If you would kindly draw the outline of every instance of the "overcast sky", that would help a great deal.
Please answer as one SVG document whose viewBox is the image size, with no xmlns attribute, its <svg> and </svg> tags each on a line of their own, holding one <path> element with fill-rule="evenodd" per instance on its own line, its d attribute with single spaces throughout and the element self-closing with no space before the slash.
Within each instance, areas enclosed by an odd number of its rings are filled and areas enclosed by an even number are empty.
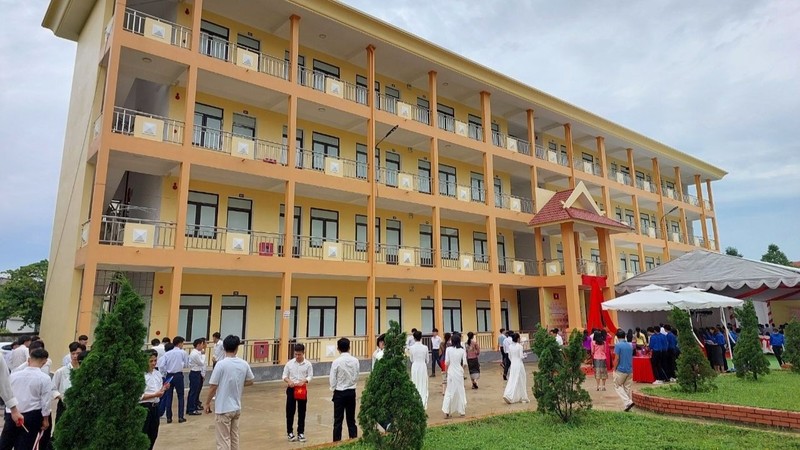
<svg viewBox="0 0 800 450">
<path fill-rule="evenodd" d="M 730 174 L 713 186 L 722 246 L 736 246 L 746 257 L 759 259 L 769 243 L 777 243 L 790 259 L 800 260 L 800 30 L 800 1 L 707 0 L 695 1 L 554 1 L 490 0 L 450 2 L 423 0 L 346 0 L 348 4 L 539 89 L 725 169 Z M 75 50 L 75 44 L 58 38 L 39 26 L 48 2 L 44 0 L 0 1 L 0 143 L 0 271 L 48 257 Z"/>
</svg>

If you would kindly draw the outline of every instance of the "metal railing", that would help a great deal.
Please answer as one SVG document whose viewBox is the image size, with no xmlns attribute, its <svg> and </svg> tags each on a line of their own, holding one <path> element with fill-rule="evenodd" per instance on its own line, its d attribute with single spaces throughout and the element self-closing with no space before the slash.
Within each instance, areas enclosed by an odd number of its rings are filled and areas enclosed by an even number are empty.
<svg viewBox="0 0 800 450">
<path fill-rule="evenodd" d="M 670 231 L 667 236 L 669 241 L 671 242 L 680 243 L 687 243 L 687 239 L 686 238 L 683 234 L 678 232 Z"/>
<path fill-rule="evenodd" d="M 691 244 L 695 246 L 705 248 L 705 239 L 701 236 L 693 236 L 693 240 L 692 240 Z"/>
<path fill-rule="evenodd" d="M 397 98 L 377 93 L 377 100 L 376 108 L 393 114 L 397 114 L 397 104 L 399 100 Z"/>
<path fill-rule="evenodd" d="M 350 101 L 361 104 L 367 104 L 367 100 L 368 92 L 366 88 L 343 80 L 339 78 L 305 67 L 299 67 L 299 76 L 298 83 L 302 85 L 318 91 L 336 94 L 333 90 L 328 88 L 328 80 L 338 84 L 340 83 L 342 87 L 341 97 Z"/>
<path fill-rule="evenodd" d="M 455 133 L 455 118 L 452 116 L 444 114 L 437 112 L 437 123 L 439 128 L 443 130 Z"/>
<path fill-rule="evenodd" d="M 286 61 L 263 53 L 259 53 L 259 60 L 258 71 L 281 79 L 288 80 L 289 63 Z"/>
<path fill-rule="evenodd" d="M 602 176 L 602 172 L 599 163 L 584 160 L 577 157 L 573 159 L 573 163 L 575 168 L 580 171 L 598 176 Z"/>
<path fill-rule="evenodd" d="M 588 275 L 603 276 L 607 275 L 607 267 L 606 263 L 601 262 L 592 260 L 582 259 L 577 259 L 576 262 L 578 274 L 584 275 Z"/>
<path fill-rule="evenodd" d="M 174 248 L 176 224 L 174 223 L 156 220 L 144 219 L 125 217 L 104 215 L 101 219 L 100 236 L 99 243 L 105 245 L 124 245 L 125 228 L 127 224 L 143 224 L 152 225 L 155 230 L 153 238 L 153 248 Z"/>
<path fill-rule="evenodd" d="M 405 246 L 390 244 L 377 244 L 376 262 L 393 265 L 404 264 L 400 259 L 401 250 L 409 250 L 413 252 L 412 264 L 416 267 L 434 267 L 434 260 L 436 253 L 434 249 Z M 364 249 L 367 243 L 360 243 Z"/>
<path fill-rule="evenodd" d="M 608 178 L 610 179 L 626 185 L 631 186 L 631 179 L 630 175 L 613 169 L 612 168 L 609 172 Z"/>
<path fill-rule="evenodd" d="M 231 141 L 233 134 L 229 132 L 214 128 L 198 125 L 194 125 L 193 132 L 193 141 L 191 145 L 205 149 L 224 153 L 231 154 Z"/>
<path fill-rule="evenodd" d="M 641 235 L 648 236 L 652 238 L 662 239 L 663 237 L 660 227 L 656 226 L 647 226 L 641 225 Z"/>
<path fill-rule="evenodd" d="M 432 179 L 429 177 L 420 177 L 419 175 L 390 169 L 384 167 L 378 169 L 378 183 L 391 187 L 397 187 L 403 189 L 410 189 L 421 193 L 432 194 Z M 359 163 L 358 170 L 358 179 L 366 179 L 367 167 L 365 163 Z M 405 187 L 404 183 L 406 178 L 410 178 L 410 185 Z"/>
<path fill-rule="evenodd" d="M 462 269 L 461 260 L 463 256 L 472 256 L 473 260 L 472 269 L 476 271 L 490 271 L 489 255 L 477 254 L 464 252 L 452 251 L 443 251 L 440 260 L 440 267 L 445 268 Z"/>
<path fill-rule="evenodd" d="M 662 185 L 662 192 L 664 196 L 677 200 L 680 200 L 679 195 L 679 191 L 678 191 L 673 188 L 669 188 L 665 185 Z"/>
<path fill-rule="evenodd" d="M 499 258 L 498 265 L 498 269 L 500 273 L 504 273 L 515 274 L 515 263 L 522 263 L 523 267 L 523 275 L 539 275 L 539 264 L 534 260 L 506 256 L 508 257 Z"/>
<path fill-rule="evenodd" d="M 259 139 L 255 139 L 255 145 L 254 156 L 256 160 L 260 160 L 264 162 L 275 164 L 279 164 L 283 166 L 287 166 L 287 147 L 283 144 Z"/>
<path fill-rule="evenodd" d="M 189 49 L 191 44 L 191 30 L 188 28 L 130 8 L 126 8 L 123 21 L 123 29 L 130 32 L 140 35 L 144 35 L 146 25 L 146 21 L 152 20 L 171 27 L 171 34 L 169 37 L 170 44 L 179 47 Z"/>
<path fill-rule="evenodd" d="M 182 144 L 183 138 L 184 123 L 170 118 L 151 114 L 119 107 L 115 107 L 112 125 L 112 132 L 128 135 L 134 135 L 135 131 L 135 117 L 140 116 L 162 121 L 163 123 L 163 132 L 161 137 L 162 141 L 177 144 Z"/>
<path fill-rule="evenodd" d="M 648 192 L 655 193 L 656 191 L 656 186 L 650 181 L 645 180 L 638 178 L 636 180 L 636 187 L 640 189 Z"/>
<path fill-rule="evenodd" d="M 518 139 L 517 140 L 517 152 L 524 155 L 531 156 L 531 148 L 530 143 L 524 140 Z"/>
<path fill-rule="evenodd" d="M 358 162 L 356 161 L 333 156 L 328 156 L 320 152 L 304 149 L 295 150 L 297 155 L 296 168 L 308 169 L 322 172 L 326 172 L 326 159 L 334 159 L 341 165 L 337 169 L 342 177 L 356 179 L 365 181 L 365 177 L 358 176 L 360 171 Z M 335 170 L 332 167 L 331 171 Z"/>
<path fill-rule="evenodd" d="M 536 144 L 535 147 L 535 157 L 542 160 L 547 160 L 546 150 L 542 145 Z"/>
<path fill-rule="evenodd" d="M 520 212 L 527 213 L 533 213 L 534 204 L 532 200 L 527 198 L 526 198 L 503 193 L 495 196 L 495 206 L 499 208 L 511 210 L 513 205 L 515 208 L 518 201 Z"/>
<path fill-rule="evenodd" d="M 683 192 L 683 200 L 684 202 L 694 206 L 700 206 L 699 200 L 697 196 L 691 195 L 687 192 Z"/>
<path fill-rule="evenodd" d="M 200 34 L 200 53 L 207 56 L 228 62 L 232 62 L 233 55 L 231 50 L 236 47 L 235 45 L 222 38 L 202 32 Z"/>
<path fill-rule="evenodd" d="M 353 261 L 366 262 L 367 257 L 363 242 L 310 236 L 297 236 L 295 239 L 295 244 L 297 248 L 293 249 L 293 254 L 302 258 L 321 259 L 341 259 L 345 261 Z M 329 243 L 338 244 L 338 249 L 334 255 L 325 255 L 324 251 L 326 242 Z"/>
<path fill-rule="evenodd" d="M 483 141 L 483 126 L 472 123 L 468 123 L 468 137 L 474 140 Z"/>
<path fill-rule="evenodd" d="M 713 210 L 711 203 L 709 200 L 704 199 L 703 202 L 704 209 L 709 210 Z"/>
</svg>

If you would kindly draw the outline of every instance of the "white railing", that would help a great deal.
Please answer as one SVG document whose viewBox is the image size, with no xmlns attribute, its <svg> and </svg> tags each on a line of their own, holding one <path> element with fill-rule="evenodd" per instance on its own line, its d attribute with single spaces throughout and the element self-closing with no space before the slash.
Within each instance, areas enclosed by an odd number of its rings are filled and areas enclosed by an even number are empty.
<svg viewBox="0 0 800 450">
<path fill-rule="evenodd" d="M 590 174 L 598 176 L 602 176 L 601 168 L 599 164 L 595 162 L 583 160 L 582 158 L 577 158 L 576 156 L 573 160 L 574 167 L 578 170 Z"/>
<path fill-rule="evenodd" d="M 167 21 L 157 17 L 140 12 L 130 8 L 126 8 L 124 17 L 123 28 L 127 31 L 140 35 L 144 35 L 146 31 L 146 22 L 151 21 L 159 22 L 170 27 L 171 31 L 169 38 L 171 45 L 183 48 L 189 49 L 191 44 L 191 30 L 175 23 Z"/>
<path fill-rule="evenodd" d="M 366 252 L 364 248 L 366 244 L 362 242 L 330 238 L 307 236 L 295 236 L 295 242 L 296 248 L 293 249 L 293 256 L 298 257 L 325 260 L 336 260 L 366 262 L 367 260 Z M 339 247 L 336 251 L 334 255 L 325 255 L 326 243 L 335 244 Z"/>
<path fill-rule="evenodd" d="M 175 223 L 156 220 L 144 219 L 126 217 L 103 215 L 101 221 L 101 226 L 99 243 L 105 245 L 123 245 L 124 241 L 124 234 L 125 226 L 130 223 L 154 225 L 155 233 L 153 239 L 153 247 L 158 248 L 173 248 L 175 237 Z"/>
<path fill-rule="evenodd" d="M 430 248 L 425 248 L 413 247 L 389 244 L 378 244 L 377 249 L 376 262 L 394 265 L 406 265 L 399 259 L 401 251 L 409 251 L 413 252 L 412 264 L 416 267 L 433 267 L 436 253 L 434 249 Z M 361 243 L 362 248 L 366 248 L 366 243 Z"/>
<path fill-rule="evenodd" d="M 163 131 L 161 137 L 162 141 L 178 144 L 182 144 L 183 140 L 183 135 L 184 123 L 170 118 L 119 107 L 115 107 L 112 125 L 112 132 L 128 135 L 132 135 L 136 134 L 136 125 L 135 121 L 137 116 L 163 121 Z"/>
<path fill-rule="evenodd" d="M 649 192 L 654 193 L 656 192 L 656 188 L 654 184 L 650 181 L 642 180 L 644 179 L 637 178 L 636 181 L 636 187 L 640 189 Z"/>
<path fill-rule="evenodd" d="M 684 192 L 683 195 L 683 201 L 687 203 L 694 206 L 700 206 L 699 200 L 696 196 L 692 195 L 691 196 L 688 192 Z"/>
<path fill-rule="evenodd" d="M 711 203 L 709 200 L 704 199 L 703 201 L 704 209 L 709 210 L 713 210 Z"/>
<path fill-rule="evenodd" d="M 360 164 L 356 161 L 333 156 L 328 156 L 323 153 L 305 149 L 296 149 L 296 168 L 308 169 L 327 173 L 331 175 L 362 180 L 367 179 L 359 176 L 360 169 L 359 168 Z M 327 160 L 333 160 L 338 163 L 338 167 L 327 167 Z"/>
<path fill-rule="evenodd" d="M 483 141 L 483 126 L 471 123 L 468 123 L 468 137 L 475 140 Z"/>
<path fill-rule="evenodd" d="M 288 69 L 289 65 L 287 61 L 262 53 L 259 53 L 259 72 L 265 73 L 272 76 L 286 80 L 288 80 Z"/>
<path fill-rule="evenodd" d="M 287 166 L 287 147 L 283 144 L 259 139 L 255 139 L 255 147 L 254 156 L 256 160 L 260 160 L 264 162 L 275 164 L 279 164 L 283 166 Z"/>
<path fill-rule="evenodd" d="M 368 92 L 366 88 L 311 69 L 303 67 L 299 67 L 299 76 L 298 83 L 304 86 L 323 92 L 340 97 L 353 102 L 366 105 Z"/>
<path fill-rule="evenodd" d="M 547 160 L 547 156 L 546 151 L 547 151 L 542 145 L 536 144 L 535 147 L 535 157 L 542 160 Z"/>
<path fill-rule="evenodd" d="M 539 275 L 539 265 L 536 260 L 512 257 L 499 258 L 498 267 L 499 273 L 516 273 L 514 263 L 522 263 L 523 269 L 522 275 Z"/>
<path fill-rule="evenodd" d="M 517 210 L 524 213 L 533 213 L 533 201 L 530 199 L 503 193 L 503 194 L 495 194 L 495 206 L 499 208 L 513 210 Z"/>
<path fill-rule="evenodd" d="M 421 193 L 432 194 L 432 179 L 429 177 L 420 177 L 419 175 L 403 172 L 383 167 L 378 169 L 378 183 L 391 187 L 395 187 L 406 190 L 413 190 Z M 367 169 L 366 164 L 359 162 L 358 169 L 358 175 L 359 179 L 366 179 Z"/>
<path fill-rule="evenodd" d="M 200 53 L 214 58 L 229 62 L 231 62 L 233 56 L 231 51 L 235 46 L 226 40 L 222 38 L 201 32 L 200 37 Z"/>
<path fill-rule="evenodd" d="M 437 123 L 439 128 L 451 132 L 455 133 L 455 117 L 447 115 L 437 112 Z"/>
<path fill-rule="evenodd" d="M 613 169 L 612 168 L 609 172 L 608 178 L 622 184 L 626 185 L 631 186 L 631 179 L 630 175 Z"/>
</svg>

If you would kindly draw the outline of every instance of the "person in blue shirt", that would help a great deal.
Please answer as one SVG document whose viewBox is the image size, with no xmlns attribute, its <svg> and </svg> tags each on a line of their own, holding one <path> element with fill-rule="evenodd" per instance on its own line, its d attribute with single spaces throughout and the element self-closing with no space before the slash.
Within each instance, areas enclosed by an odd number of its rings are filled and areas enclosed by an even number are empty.
<svg viewBox="0 0 800 450">
<path fill-rule="evenodd" d="M 783 366 L 784 362 L 782 358 L 783 349 L 784 345 L 784 332 L 781 328 L 780 332 L 778 332 L 773 329 L 772 333 L 770 335 L 770 344 L 772 348 L 774 354 L 778 362 L 779 366 Z"/>
<path fill-rule="evenodd" d="M 624 404 L 624 411 L 629 411 L 634 405 L 632 399 L 631 392 L 633 380 L 632 373 L 632 366 L 633 350 L 636 344 L 626 341 L 626 334 L 622 329 L 618 329 L 616 334 L 618 341 L 614 348 L 615 355 L 613 368 L 614 372 L 614 382 L 615 390 L 622 400 Z"/>
<path fill-rule="evenodd" d="M 657 380 L 653 384 L 661 384 L 669 380 L 665 368 L 666 353 L 668 346 L 666 335 L 661 334 L 655 327 L 651 327 L 647 329 L 650 336 L 649 347 L 651 351 L 651 362 L 654 376 Z"/>
<path fill-rule="evenodd" d="M 667 332 L 666 336 L 667 345 L 667 349 L 665 357 L 665 371 L 670 381 L 674 381 L 676 372 L 676 362 L 678 353 L 677 342 L 677 336 L 674 334 L 673 329 L 668 323 L 664 327 Z"/>
<path fill-rule="evenodd" d="M 718 328 L 712 326 L 712 333 L 708 342 L 707 348 L 711 356 L 711 362 L 712 366 L 718 373 L 722 373 L 725 362 L 725 338 Z"/>
</svg>

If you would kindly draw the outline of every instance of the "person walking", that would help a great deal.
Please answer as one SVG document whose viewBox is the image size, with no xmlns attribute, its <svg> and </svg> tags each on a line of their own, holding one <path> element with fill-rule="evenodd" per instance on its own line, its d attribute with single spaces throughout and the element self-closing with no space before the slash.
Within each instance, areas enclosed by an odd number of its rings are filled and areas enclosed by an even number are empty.
<svg viewBox="0 0 800 450">
<path fill-rule="evenodd" d="M 451 346 L 446 349 L 445 356 L 445 362 L 447 377 L 447 386 L 442 405 L 442 410 L 446 418 L 450 418 L 451 414 L 457 412 L 461 417 L 465 416 L 465 412 L 467 401 L 464 386 L 464 368 L 467 364 L 466 352 L 461 343 L 461 337 L 459 333 L 453 333 L 451 337 Z"/>
<path fill-rule="evenodd" d="M 209 382 L 209 388 L 205 405 L 205 413 L 210 414 L 213 410 L 215 414 L 217 450 L 239 450 L 239 421 L 241 413 L 241 400 L 244 387 L 252 385 L 255 377 L 248 363 L 237 357 L 238 348 L 241 343 L 240 337 L 233 335 L 228 335 L 223 341 L 225 356 L 213 370 Z"/>
<path fill-rule="evenodd" d="M 212 336 L 214 345 L 213 350 L 212 358 L 212 362 L 214 366 L 220 361 L 225 358 L 226 354 L 223 345 L 223 341 L 222 341 L 220 332 L 215 332 Z"/>
<path fill-rule="evenodd" d="M 435 370 L 439 363 L 440 355 L 440 351 L 439 351 L 442 340 L 441 337 L 439 337 L 437 328 L 432 328 L 432 335 L 430 340 L 431 350 L 431 373 L 430 377 L 435 377 Z"/>
<path fill-rule="evenodd" d="M 480 362 L 479 364 L 480 347 L 479 343 L 474 338 L 474 332 L 468 332 L 467 335 L 468 339 L 466 344 L 467 362 L 469 372 L 472 384 L 472 389 L 478 389 L 477 381 L 480 377 Z"/>
<path fill-rule="evenodd" d="M 193 341 L 193 348 L 188 358 L 189 376 L 189 390 L 186 411 L 186 415 L 202 415 L 200 400 L 201 391 L 206 372 L 206 361 L 205 354 L 206 342 L 205 338 L 198 338 Z"/>
<path fill-rule="evenodd" d="M 503 399 L 506 403 L 510 404 L 519 402 L 528 403 L 529 399 L 527 389 L 526 375 L 523 360 L 523 349 L 520 343 L 520 334 L 514 333 L 511 338 L 512 342 L 509 348 L 509 353 L 510 367 L 508 379 L 503 395 Z"/>
<path fill-rule="evenodd" d="M 329 385 L 334 394 L 332 399 L 334 407 L 333 442 L 342 441 L 342 424 L 346 414 L 349 439 L 357 438 L 357 429 L 355 413 L 356 403 L 356 389 L 360 367 L 359 361 L 349 353 L 350 349 L 350 341 L 346 338 L 340 338 L 337 342 L 337 348 L 340 353 L 339 357 L 333 361 L 329 377 Z"/>
<path fill-rule="evenodd" d="M 427 367 L 429 358 L 429 354 L 427 346 L 421 343 L 422 333 L 418 330 L 413 336 L 415 343 L 409 349 L 409 356 L 412 363 L 411 368 L 411 379 L 416 388 L 422 402 L 423 409 L 427 409 L 428 398 L 429 394 L 428 384 Z"/>
<path fill-rule="evenodd" d="M 177 395 L 178 415 L 178 422 L 182 423 L 186 422 L 185 414 L 185 400 L 184 395 L 185 387 L 183 369 L 188 367 L 188 354 L 183 350 L 184 338 L 180 336 L 176 336 L 172 341 L 173 348 L 165 352 L 164 355 L 158 363 L 159 370 L 169 382 L 170 386 L 160 401 L 160 409 L 162 413 L 166 413 L 167 423 L 173 423 L 173 415 L 172 406 L 173 396 Z"/>
<path fill-rule="evenodd" d="M 591 349 L 596 387 L 596 391 L 605 391 L 605 385 L 607 377 L 608 367 L 607 368 L 606 334 L 604 330 L 594 332 L 592 345 Z"/>
<path fill-rule="evenodd" d="M 505 352 L 504 342 L 506 337 L 504 328 L 500 328 L 499 334 L 497 343 L 498 349 L 501 355 L 501 365 L 503 369 L 502 373 L 504 382 L 507 378 L 507 358 Z"/>
<path fill-rule="evenodd" d="M 292 442 L 296 440 L 300 442 L 306 442 L 304 432 L 307 404 L 307 386 L 313 377 L 313 368 L 311 362 L 304 358 L 305 347 L 304 344 L 294 344 L 294 357 L 285 365 L 282 378 L 287 384 L 286 397 L 286 421 L 288 441 Z M 297 435 L 295 436 L 293 427 L 294 421 L 294 415 L 297 410 L 298 416 Z"/>
<path fill-rule="evenodd" d="M 633 381 L 632 372 L 632 364 L 633 352 L 637 344 L 633 343 L 629 343 L 624 340 L 625 336 L 625 332 L 618 328 L 616 335 L 619 340 L 614 349 L 614 367 L 613 365 L 614 376 L 613 380 L 616 392 L 623 401 L 624 411 L 628 411 L 634 406 L 631 393 Z"/>
<path fill-rule="evenodd" d="M 783 366 L 784 362 L 782 355 L 783 353 L 785 340 L 784 335 L 784 330 L 780 328 L 780 331 L 773 329 L 770 335 L 770 344 L 779 366 Z"/>
<path fill-rule="evenodd" d="M 511 330 L 506 330 L 505 337 L 502 343 L 504 362 L 503 379 L 506 380 L 508 379 L 508 373 L 510 369 L 509 347 L 513 341 L 512 337 L 514 332 Z"/>
<path fill-rule="evenodd" d="M 0 449 L 33 449 L 39 435 L 49 432 L 50 423 L 52 392 L 52 384 L 49 376 L 42 372 L 41 368 L 47 361 L 50 354 L 43 348 L 36 348 L 30 352 L 28 367 L 12 373 L 9 377 L 11 389 L 18 401 L 17 408 L 22 415 L 22 423 L 24 427 L 13 421 L 11 409 L 7 406 L 5 413 L 3 430 L 0 434 Z"/>
<path fill-rule="evenodd" d="M 452 334 L 446 332 L 444 335 L 444 339 L 440 345 L 440 367 L 442 370 L 442 395 L 444 396 L 446 391 L 447 385 L 447 377 L 445 361 L 445 357 L 446 349 L 451 346 L 451 340 Z"/>
<path fill-rule="evenodd" d="M 140 399 L 140 405 L 144 407 L 147 411 L 143 431 L 148 437 L 150 441 L 150 445 L 149 449 L 152 450 L 157 439 L 158 435 L 160 422 L 159 409 L 159 400 L 164 394 L 169 387 L 169 383 L 163 383 L 163 379 L 161 374 L 156 368 L 158 354 L 155 349 L 150 349 L 145 352 L 148 359 L 148 368 L 144 375 L 145 381 L 145 389 Z M 60 411 L 57 416 L 60 416 Z"/>
</svg>

